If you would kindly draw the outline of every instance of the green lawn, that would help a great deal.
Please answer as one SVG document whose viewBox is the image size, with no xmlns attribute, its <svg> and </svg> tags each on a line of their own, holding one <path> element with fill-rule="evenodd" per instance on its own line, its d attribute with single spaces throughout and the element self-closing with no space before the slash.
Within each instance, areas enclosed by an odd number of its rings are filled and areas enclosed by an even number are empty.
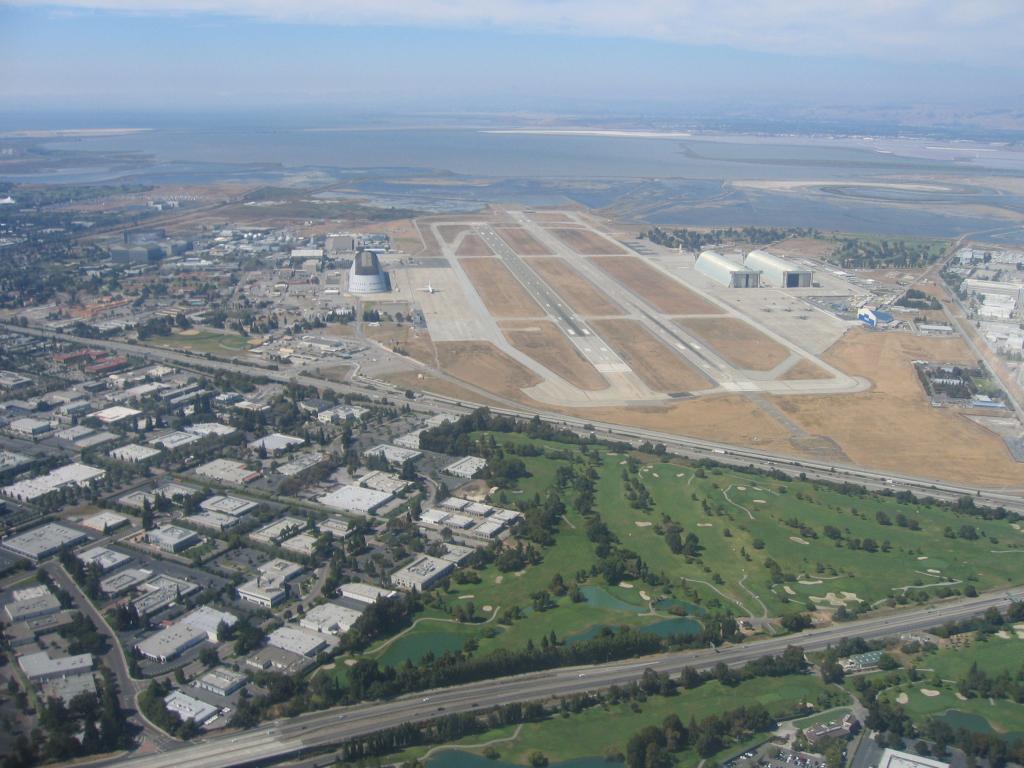
<svg viewBox="0 0 1024 768">
<path fill-rule="evenodd" d="M 962 700 L 956 696 L 955 686 L 945 684 L 936 688 L 931 682 L 919 682 L 906 684 L 886 690 L 881 696 L 891 702 L 900 702 L 900 694 L 906 694 L 906 700 L 903 706 L 908 715 L 919 725 L 928 717 L 942 717 L 955 727 L 963 727 L 980 731 L 992 731 L 1024 737 L 1024 707 L 1012 701 L 973 698 Z M 938 691 L 938 695 L 928 697 L 921 691 Z"/>
<path fill-rule="evenodd" d="M 945 648 L 922 655 L 914 661 L 918 668 L 932 670 L 941 678 L 947 680 L 958 680 L 966 676 L 972 664 L 976 663 L 981 671 L 991 675 L 1004 671 L 1015 672 L 1024 667 L 1024 640 L 1018 639 L 1011 629 L 1011 639 L 1004 639 L 992 636 L 980 642 L 975 638 L 971 638 L 966 646 L 959 648 Z"/>
<path fill-rule="evenodd" d="M 520 648 L 553 632 L 562 640 L 586 639 L 604 627 L 632 626 L 662 633 L 696 630 L 702 612 L 725 607 L 740 615 L 777 615 L 804 609 L 813 597 L 826 608 L 828 593 L 880 603 L 907 587 L 971 582 L 979 590 L 1024 582 L 1024 535 L 1005 521 L 982 521 L 943 508 L 904 504 L 880 495 L 849 496 L 799 480 L 782 482 L 729 469 L 711 469 L 702 474 L 687 466 L 640 455 L 639 478 L 654 499 L 653 509 L 645 512 L 631 507 L 622 475 L 628 456 L 601 449 L 595 503 L 604 521 L 623 545 L 639 554 L 653 572 L 665 575 L 665 583 L 654 588 L 641 582 L 611 586 L 589 572 L 598 562 L 585 531 L 586 521 L 572 506 L 573 491 L 562 494 L 568 508 L 552 546 L 539 549 L 543 560 L 518 572 L 501 572 L 494 564 L 479 571 L 479 583 L 455 584 L 440 596 L 444 605 L 431 607 L 422 617 L 449 618 L 447 611 L 472 603 L 481 621 L 515 606 L 527 614 L 507 627 L 496 620 L 476 625 L 424 620 L 392 644 L 382 641 L 367 651 L 386 665 L 460 648 L 472 637 L 482 654 L 500 648 Z M 543 495 L 554 486 L 557 468 L 571 461 L 540 456 L 523 458 L 530 475 L 496 493 L 490 502 L 513 506 L 516 499 Z M 580 575 L 587 601 L 574 604 L 564 595 L 548 611 L 533 611 L 531 594 L 548 588 L 557 574 L 569 585 Z M 670 550 L 662 528 L 668 520 L 697 535 L 703 552 L 691 562 Z M 888 540 L 891 551 L 868 552 L 838 545 L 825 535 L 825 525 L 835 526 L 845 539 L 873 539 L 880 545 Z M 945 538 L 944 529 L 972 525 L 981 533 L 977 540 Z M 796 580 L 774 585 L 765 563 L 769 557 Z M 899 514 L 918 522 L 920 530 L 878 522 L 877 513 L 884 512 L 893 523 Z M 578 449 L 560 444 L 531 441 L 549 451 L 578 453 Z M 681 621 L 667 610 L 670 604 L 685 606 L 692 617 Z M 503 444 L 530 441 L 523 435 L 493 434 Z M 992 549 L 1012 551 L 993 555 Z"/>
<path fill-rule="evenodd" d="M 176 334 L 169 336 L 157 336 L 151 337 L 145 342 L 158 346 L 189 350 L 202 353 L 223 354 L 227 352 L 239 352 L 248 350 L 250 338 L 233 333 L 203 330 L 194 335 Z"/>
<path fill-rule="evenodd" d="M 849 707 L 837 707 L 826 711 L 802 718 L 793 721 L 794 726 L 801 729 L 806 729 L 816 725 L 840 720 L 853 710 Z"/>
<path fill-rule="evenodd" d="M 567 717 L 556 716 L 539 723 L 525 724 L 516 740 L 495 745 L 503 761 L 526 765 L 531 752 L 540 750 L 553 762 L 603 755 L 607 748 L 623 749 L 631 736 L 646 725 L 660 725 L 666 716 L 675 713 L 685 725 L 692 717 L 699 721 L 708 716 L 756 702 L 763 704 L 777 717 L 782 719 L 807 710 L 806 704 L 815 702 L 825 688 L 819 678 L 812 675 L 764 678 L 745 682 L 735 688 L 726 688 L 715 682 L 707 683 L 697 690 L 685 691 L 674 697 L 652 697 L 638 705 L 640 712 L 635 712 L 628 703 L 598 707 Z M 498 738 L 511 736 L 516 728 L 506 727 L 454 742 L 468 747 Z M 700 759 L 695 752 L 680 752 L 678 766 L 696 766 Z M 396 755 L 394 762 L 421 757 L 427 749 L 419 748 Z M 734 747 L 723 751 L 723 755 L 734 751 Z"/>
</svg>

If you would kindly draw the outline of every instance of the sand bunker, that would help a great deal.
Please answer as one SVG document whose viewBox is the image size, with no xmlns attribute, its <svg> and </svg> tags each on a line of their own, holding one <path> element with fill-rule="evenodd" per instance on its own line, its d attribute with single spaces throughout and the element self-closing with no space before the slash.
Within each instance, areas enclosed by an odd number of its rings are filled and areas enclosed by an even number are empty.
<svg viewBox="0 0 1024 768">
<path fill-rule="evenodd" d="M 958 700 L 962 701 L 966 701 L 968 700 L 966 696 L 959 692 L 956 692 L 955 695 Z"/>
<path fill-rule="evenodd" d="M 859 599 L 856 593 L 842 591 L 838 595 L 834 592 L 829 592 L 823 597 L 815 596 L 811 596 L 810 600 L 816 604 L 821 603 L 826 603 L 835 607 L 844 606 L 848 602 L 858 601 Z"/>
<path fill-rule="evenodd" d="M 907 704 L 909 701 L 909 697 L 906 692 L 902 692 L 898 694 L 896 701 L 900 705 Z"/>
<path fill-rule="evenodd" d="M 789 586 L 784 584 L 783 588 L 785 592 L 789 595 L 794 595 L 796 594 L 794 590 Z"/>
<path fill-rule="evenodd" d="M 697 526 L 702 528 L 709 527 L 713 527 L 713 523 L 697 523 Z"/>
<path fill-rule="evenodd" d="M 823 583 L 822 580 L 798 580 L 798 583 L 802 585 L 815 585 Z"/>
<path fill-rule="evenodd" d="M 483 605 L 482 610 L 485 612 L 491 612 L 494 610 L 492 605 Z"/>
<path fill-rule="evenodd" d="M 678 478 L 684 477 L 685 475 L 685 473 L 677 473 L 675 476 Z"/>
<path fill-rule="evenodd" d="M 928 570 L 927 568 L 927 572 L 931 574 L 940 574 L 941 572 L 940 570 L 932 568 L 929 568 Z"/>
<path fill-rule="evenodd" d="M 476 595 L 470 594 L 466 594 L 468 595 L 460 595 L 457 599 L 462 600 L 474 599 Z"/>
<path fill-rule="evenodd" d="M 495 585 L 496 584 L 500 584 L 503 582 L 504 576 L 502 575 L 497 575 L 494 580 Z"/>
<path fill-rule="evenodd" d="M 809 545 L 809 542 L 802 538 L 797 536 L 790 536 L 789 539 L 792 542 L 804 545 Z"/>
<path fill-rule="evenodd" d="M 920 556 L 917 558 L 919 561 L 923 561 L 928 559 L 928 556 Z"/>
<path fill-rule="evenodd" d="M 940 695 L 940 691 L 931 689 L 920 688 L 920 693 L 926 697 L 932 698 Z"/>
<path fill-rule="evenodd" d="M 747 487 L 743 486 L 736 486 L 736 489 L 739 491 L 745 491 Z"/>
<path fill-rule="evenodd" d="M 645 591 L 641 590 L 640 592 L 639 590 L 639 595 L 642 599 L 646 601 L 650 601 L 650 597 Z"/>
<path fill-rule="evenodd" d="M 650 521 L 641 521 L 639 520 L 634 522 L 637 527 L 644 528 L 649 527 L 654 524 Z"/>
<path fill-rule="evenodd" d="M 620 582 L 618 586 L 625 589 L 632 589 L 634 584 L 625 582 Z"/>
<path fill-rule="evenodd" d="M 766 500 L 762 499 L 755 499 L 754 498 L 753 503 L 758 504 L 766 504 L 767 502 Z"/>
</svg>

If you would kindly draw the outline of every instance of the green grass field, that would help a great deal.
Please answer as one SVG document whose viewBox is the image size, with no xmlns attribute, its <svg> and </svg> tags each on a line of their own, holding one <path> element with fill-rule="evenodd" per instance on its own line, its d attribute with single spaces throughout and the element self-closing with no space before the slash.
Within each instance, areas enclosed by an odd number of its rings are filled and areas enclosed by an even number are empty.
<svg viewBox="0 0 1024 768">
<path fill-rule="evenodd" d="M 609 749 L 624 750 L 626 743 L 632 735 L 647 725 L 660 725 L 666 716 L 675 713 L 685 725 L 692 717 L 697 720 L 747 704 L 759 702 L 780 720 L 808 710 L 807 703 L 813 705 L 825 688 L 820 679 L 812 675 L 749 680 L 734 688 L 726 688 L 713 681 L 696 690 L 684 691 L 674 697 L 652 697 L 639 705 L 639 712 L 634 711 L 628 703 L 598 707 L 567 717 L 556 716 L 539 723 L 525 724 L 515 740 L 495 745 L 503 762 L 527 765 L 529 755 L 535 751 L 543 752 L 553 763 L 585 757 L 600 757 Z M 476 735 L 454 743 L 470 748 L 474 745 L 512 736 L 516 728 L 507 727 Z M 700 759 L 694 751 L 680 752 L 678 765 L 684 768 L 697 765 Z M 426 748 L 419 748 L 396 755 L 394 762 L 423 757 Z M 736 747 L 722 751 L 722 756 L 734 752 Z"/>
<path fill-rule="evenodd" d="M 638 477 L 654 499 L 653 509 L 645 512 L 631 507 L 622 474 L 628 456 L 602 450 L 595 506 L 621 545 L 639 553 L 653 572 L 664 576 L 664 583 L 655 587 L 640 582 L 611 585 L 589 571 L 599 564 L 585 532 L 586 521 L 572 506 L 572 491 L 562 495 L 568 509 L 552 546 L 540 549 L 543 561 L 518 572 L 502 573 L 494 564 L 478 571 L 479 583 L 452 584 L 441 596 L 447 610 L 472 603 L 482 624 L 454 624 L 445 611 L 433 606 L 399 640 L 380 642 L 367 653 L 388 665 L 460 648 L 472 637 L 482 654 L 500 648 L 521 648 L 553 631 L 560 640 L 588 639 L 603 627 L 632 626 L 660 633 L 696 631 L 702 612 L 726 607 L 738 615 L 777 616 L 816 604 L 825 609 L 856 599 L 879 604 L 906 589 L 960 587 L 969 581 L 978 591 L 1024 582 L 1024 535 L 1005 521 L 982 521 L 940 507 L 904 504 L 881 495 L 849 496 L 799 480 L 783 482 L 727 469 L 694 470 L 681 462 L 671 463 L 643 455 Z M 557 468 L 570 462 L 544 456 L 523 458 L 530 475 L 496 494 L 491 503 L 510 505 L 554 487 Z M 556 597 L 554 609 L 533 611 L 531 595 L 550 586 L 557 573 L 570 585 L 581 572 L 585 602 L 573 603 L 568 596 Z M 699 536 L 702 553 L 692 561 L 670 551 L 662 527 L 668 520 Z M 834 526 L 844 540 L 874 538 L 880 549 L 872 553 L 834 542 L 825 535 L 825 525 Z M 947 526 L 957 531 L 964 524 L 976 526 L 979 538 L 950 540 L 943 534 Z M 516 605 L 526 615 L 508 626 L 489 618 Z M 770 557 L 794 580 L 775 584 L 764 562 Z M 881 512 L 894 522 L 899 514 L 918 523 L 919 530 L 880 523 L 875 514 Z M 669 604 L 688 605 L 690 617 L 681 619 L 667 610 Z M 499 443 L 529 440 L 521 435 L 494 434 Z M 568 446 L 533 441 L 552 451 L 566 451 Z"/>
<path fill-rule="evenodd" d="M 1024 665 L 1024 640 L 1018 639 L 1010 629 L 1011 638 L 1005 639 L 993 636 L 979 642 L 976 638 L 972 638 L 967 646 L 960 648 L 945 648 L 929 653 L 921 654 L 915 661 L 917 668 L 931 670 L 943 680 L 958 680 L 966 676 L 972 664 L 977 663 L 979 669 L 991 676 L 1003 671 L 1016 672 Z"/>
<path fill-rule="evenodd" d="M 979 591 L 1024 582 L 1024 534 L 1005 521 L 982 521 L 942 507 L 907 504 L 880 495 L 846 496 L 827 488 L 796 480 L 785 483 L 724 468 L 707 470 L 703 479 L 691 467 L 644 458 L 639 477 L 656 502 L 651 512 L 632 509 L 626 498 L 622 473 L 627 457 L 605 453 L 597 489 L 597 509 L 623 545 L 641 554 L 652 570 L 664 574 L 667 584 L 678 586 L 684 578 L 709 602 L 720 601 L 742 614 L 774 616 L 803 607 L 813 598 L 825 609 L 857 599 L 875 603 L 894 597 L 907 589 L 937 589 L 971 582 Z M 579 517 L 570 512 L 556 544 L 546 555 L 544 565 L 494 584 L 495 573 L 484 573 L 484 584 L 458 588 L 460 593 L 472 593 L 487 603 L 522 604 L 529 593 L 547 584 L 555 570 L 588 569 L 594 560 Z M 698 535 L 703 551 L 700 564 L 671 552 L 660 529 L 667 519 Z M 558 461 L 533 457 L 525 462 L 534 476 L 520 483 L 525 494 L 550 488 Z M 783 571 L 797 580 L 774 585 L 764 564 L 771 557 Z M 976 527 L 978 539 L 946 538 L 946 527 L 958 531 L 964 524 Z M 919 525 L 919 531 L 877 521 L 880 512 L 893 524 L 899 514 Z M 846 541 L 873 539 L 879 549 L 874 552 L 848 548 Z M 615 592 L 624 601 L 644 605 L 638 589 Z M 824 534 L 826 524 L 838 529 L 844 541 L 835 543 Z M 497 435 L 498 441 L 526 438 Z"/>
<path fill-rule="evenodd" d="M 901 703 L 908 715 L 919 725 L 928 717 L 941 717 L 955 728 L 962 727 L 982 732 L 995 732 L 1024 739 L 1024 707 L 1012 701 L 971 698 L 964 700 L 957 697 L 954 686 L 947 684 L 936 687 L 929 681 L 906 684 L 886 690 L 881 696 L 891 702 Z M 927 695 L 923 692 L 935 692 L 939 695 Z"/>
<path fill-rule="evenodd" d="M 234 333 L 210 331 L 203 330 L 194 335 L 174 334 L 170 336 L 155 336 L 147 339 L 147 343 L 163 347 L 189 350 L 200 353 L 223 354 L 231 352 L 241 352 L 250 349 L 250 339 Z"/>
</svg>

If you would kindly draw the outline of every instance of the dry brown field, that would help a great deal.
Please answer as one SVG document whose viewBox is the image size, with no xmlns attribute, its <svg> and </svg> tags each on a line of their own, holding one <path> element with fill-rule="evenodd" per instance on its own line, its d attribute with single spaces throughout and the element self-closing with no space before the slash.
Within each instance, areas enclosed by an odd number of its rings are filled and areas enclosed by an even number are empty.
<svg viewBox="0 0 1024 768">
<path fill-rule="evenodd" d="M 425 391 L 438 395 L 455 398 L 467 402 L 485 405 L 501 406 L 505 404 L 498 400 L 484 396 L 464 385 L 428 372 L 419 373 L 411 371 L 395 372 L 382 375 L 379 378 L 401 388 L 419 391 Z"/>
<path fill-rule="evenodd" d="M 529 323 L 518 322 L 501 324 L 503 334 L 514 347 L 546 367 L 577 388 L 590 391 L 607 389 L 609 384 L 593 366 L 560 330 L 555 324 L 549 321 L 533 321 Z"/>
<path fill-rule="evenodd" d="M 397 219 L 383 224 L 374 228 L 374 231 L 380 231 L 385 232 L 389 235 L 396 250 L 402 251 L 411 255 L 416 255 L 424 251 L 429 247 L 430 241 L 425 244 L 421 238 L 419 232 L 412 219 Z"/>
<path fill-rule="evenodd" d="M 969 364 L 975 361 L 960 338 L 917 337 L 904 333 L 883 333 L 852 329 L 823 356 L 825 360 L 846 373 L 870 379 L 875 386 L 868 392 L 835 396 L 792 396 L 772 398 L 788 417 L 809 432 L 830 436 L 853 461 L 864 466 L 947 479 L 951 481 L 994 486 L 1018 486 L 1024 483 L 1024 464 L 1015 463 L 1000 438 L 955 410 L 931 407 L 913 368 L 912 360 Z"/>
<path fill-rule="evenodd" d="M 434 346 L 429 334 L 426 330 L 417 329 L 410 325 L 400 325 L 389 322 L 383 322 L 378 326 L 363 325 L 363 330 L 366 337 L 384 345 L 393 351 L 403 353 L 422 363 L 432 366 L 436 365 Z"/>
<path fill-rule="evenodd" d="M 465 236 L 456 251 L 457 256 L 477 257 L 486 256 L 494 256 L 493 252 L 487 245 L 480 236 L 474 233 L 470 233 Z"/>
<path fill-rule="evenodd" d="M 543 381 L 537 375 L 508 356 L 490 342 L 436 342 L 438 359 L 445 372 L 470 384 L 502 397 L 522 400 L 522 389 L 538 385 Z"/>
<path fill-rule="evenodd" d="M 743 320 L 730 318 L 696 318 L 674 321 L 677 325 L 693 335 L 736 368 L 762 371 L 769 370 L 787 359 L 790 354 L 789 350 L 771 339 Z"/>
<path fill-rule="evenodd" d="M 496 227 L 495 231 L 517 254 L 526 256 L 535 255 L 550 255 L 549 249 L 539 242 L 526 231 L 518 227 Z"/>
<path fill-rule="evenodd" d="M 544 318 L 544 312 L 507 268 L 501 260 L 496 258 L 460 259 L 460 264 L 470 278 L 475 288 L 492 316 L 499 318 L 527 318 L 531 317 Z"/>
<path fill-rule="evenodd" d="M 649 303 L 660 312 L 667 314 L 722 314 L 723 310 L 682 285 L 671 277 L 652 267 L 640 258 L 631 256 L 619 257 L 592 257 L 592 262 Z"/>
<path fill-rule="evenodd" d="M 578 408 L 571 410 L 571 414 L 583 418 L 649 429 L 726 443 L 749 446 L 772 452 L 793 455 L 801 454 L 790 442 L 790 432 L 753 402 L 740 395 L 725 395 L 690 399 L 662 405 L 645 406 Z"/>
<path fill-rule="evenodd" d="M 781 380 L 814 380 L 831 378 L 830 374 L 821 367 L 806 359 L 801 359 L 798 363 L 782 375 L 778 377 Z"/>
<path fill-rule="evenodd" d="M 667 393 L 676 393 L 709 387 L 707 379 L 693 366 L 675 353 L 635 320 L 618 319 L 614 320 L 595 320 L 590 323 L 602 339 L 631 367 L 638 377 L 654 390 Z"/>
<path fill-rule="evenodd" d="M 455 224 L 449 224 L 445 225 L 438 225 L 437 230 L 446 243 L 453 243 L 459 234 L 469 229 L 469 227 L 465 225 Z"/>
<path fill-rule="evenodd" d="M 768 252 L 787 257 L 794 257 L 811 258 L 823 260 L 837 247 L 834 242 L 812 238 L 791 238 L 763 248 Z"/>
<path fill-rule="evenodd" d="M 577 253 L 583 255 L 618 255 L 628 253 L 621 246 L 607 239 L 588 229 L 576 228 L 555 228 L 548 230 Z"/>
<path fill-rule="evenodd" d="M 528 259 L 528 264 L 579 314 L 587 316 L 612 316 L 624 314 L 622 310 L 602 291 L 576 270 L 565 260 L 559 257 L 536 257 Z"/>
</svg>

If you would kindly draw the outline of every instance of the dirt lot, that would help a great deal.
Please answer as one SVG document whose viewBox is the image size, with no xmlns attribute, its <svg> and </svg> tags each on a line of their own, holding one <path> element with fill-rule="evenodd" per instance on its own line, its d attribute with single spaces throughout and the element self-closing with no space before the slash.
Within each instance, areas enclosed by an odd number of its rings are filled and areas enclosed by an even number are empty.
<svg viewBox="0 0 1024 768">
<path fill-rule="evenodd" d="M 379 326 L 364 325 L 363 329 L 365 336 L 384 345 L 393 351 L 405 354 L 418 361 L 432 366 L 436 365 L 434 347 L 428 332 L 424 330 L 419 330 L 410 325 L 400 325 L 382 322 Z"/>
<path fill-rule="evenodd" d="M 640 258 L 631 256 L 591 258 L 594 263 L 620 282 L 624 286 L 643 298 L 659 311 L 666 314 L 713 314 L 722 313 L 721 309 L 707 301 L 669 276 L 650 266 Z"/>
<path fill-rule="evenodd" d="M 649 387 L 660 392 L 675 393 L 707 388 L 710 384 L 695 367 L 677 355 L 636 321 L 623 319 L 592 321 L 594 329 Z"/>
<path fill-rule="evenodd" d="M 622 310 L 607 295 L 574 269 L 567 261 L 559 257 L 536 257 L 528 260 L 529 266 L 537 271 L 544 280 L 578 313 L 585 316 L 606 316 L 622 315 Z"/>
<path fill-rule="evenodd" d="M 606 389 L 609 385 L 593 366 L 555 325 L 549 321 L 533 321 L 528 323 L 518 322 L 501 324 L 504 335 L 515 348 L 526 354 L 578 388 L 589 391 Z"/>
<path fill-rule="evenodd" d="M 788 358 L 789 350 L 766 336 L 745 321 L 735 318 L 695 318 L 684 320 L 675 320 L 676 324 L 696 337 L 736 368 L 762 371 L 771 369 Z"/>
<path fill-rule="evenodd" d="M 686 400 L 662 406 L 641 406 L 618 408 L 582 408 L 573 410 L 572 414 L 584 418 L 650 429 L 722 442 L 756 447 L 763 450 L 792 455 L 799 454 L 790 442 L 790 433 L 781 425 L 752 402 L 738 395 L 729 395 Z"/>
<path fill-rule="evenodd" d="M 627 253 L 622 247 L 588 229 L 572 228 L 557 228 L 548 230 L 579 254 L 590 255 L 617 255 Z"/>
<path fill-rule="evenodd" d="M 446 243 L 453 243 L 459 234 L 469 229 L 469 226 L 461 225 L 450 224 L 446 225 L 438 225 L 437 230 Z"/>
<path fill-rule="evenodd" d="M 545 317 L 544 313 L 500 259 L 493 258 L 461 259 L 460 264 L 469 276 L 482 300 L 494 317 L 516 318 Z"/>
<path fill-rule="evenodd" d="M 531 255 L 550 255 L 549 249 L 540 243 L 527 232 L 521 228 L 517 227 L 501 227 L 495 229 L 501 238 L 505 240 L 514 251 L 520 255 L 528 256 Z"/>
<path fill-rule="evenodd" d="M 443 370 L 451 375 L 471 384 L 503 397 L 522 399 L 521 389 L 541 384 L 541 379 L 531 371 L 510 358 L 491 343 L 482 342 L 440 342 L 436 343 L 438 358 Z"/>
<path fill-rule="evenodd" d="M 786 373 L 779 377 L 779 380 L 809 380 L 826 379 L 830 378 L 829 373 L 819 366 L 805 359 L 802 359 Z"/>
<path fill-rule="evenodd" d="M 485 397 L 473 390 L 458 383 L 427 372 L 420 373 L 410 372 L 396 372 L 380 376 L 381 379 L 402 388 L 418 391 L 424 391 L 443 396 L 456 398 L 468 402 L 484 405 L 505 405 L 501 401 Z"/>
<path fill-rule="evenodd" d="M 472 233 L 465 236 L 456 251 L 456 256 L 466 256 L 470 257 L 477 256 L 493 256 L 494 254 L 479 235 Z"/>
<path fill-rule="evenodd" d="M 374 230 L 389 233 L 394 249 L 413 255 L 419 254 L 426 248 L 412 219 L 398 219 L 375 226 Z"/>
<path fill-rule="evenodd" d="M 819 259 L 824 260 L 835 248 L 835 243 L 815 238 L 791 238 L 763 248 L 768 252 L 786 257 L 797 258 L 802 257 Z"/>
<path fill-rule="evenodd" d="M 853 461 L 868 466 L 962 482 L 998 486 L 1019 486 L 1024 480 L 1024 464 L 1014 463 L 1001 439 L 955 410 L 930 407 L 911 364 L 914 359 L 965 364 L 974 361 L 961 339 L 916 337 L 903 333 L 882 333 L 853 329 L 826 353 L 825 360 L 843 371 L 870 379 L 875 384 L 871 391 L 852 395 L 779 397 L 773 399 L 790 418 L 810 432 L 831 436 Z"/>
</svg>

